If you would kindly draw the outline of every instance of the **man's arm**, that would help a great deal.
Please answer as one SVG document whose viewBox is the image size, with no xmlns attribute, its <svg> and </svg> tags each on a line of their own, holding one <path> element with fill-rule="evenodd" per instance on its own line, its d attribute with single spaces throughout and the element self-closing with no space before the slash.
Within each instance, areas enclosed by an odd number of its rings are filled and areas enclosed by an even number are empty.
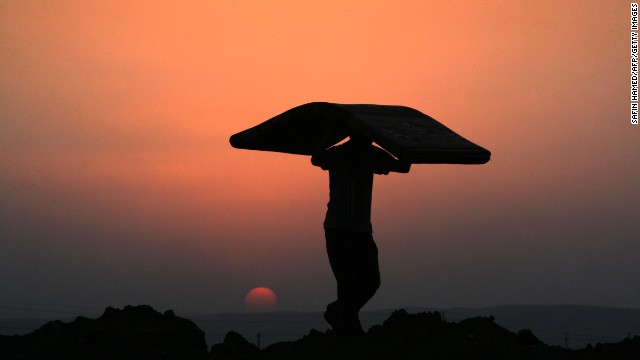
<svg viewBox="0 0 640 360">
<path fill-rule="evenodd" d="M 393 159 L 392 163 L 390 165 L 390 171 L 401 173 L 407 173 L 409 172 L 411 167 L 411 163 L 409 162 L 397 159 Z"/>
<path fill-rule="evenodd" d="M 391 158 L 386 160 L 382 166 L 376 166 L 374 173 L 379 174 L 388 175 L 390 172 L 407 173 L 410 171 L 411 163 L 393 158 Z"/>
<path fill-rule="evenodd" d="M 372 146 L 372 148 L 375 154 L 374 161 L 374 172 L 377 174 L 382 174 L 386 175 L 390 172 L 407 173 L 410 171 L 411 163 L 409 162 L 394 158 L 394 157 L 384 150 L 380 148 Z"/>
<path fill-rule="evenodd" d="M 312 165 L 320 167 L 326 170 L 326 166 L 327 160 L 326 150 L 323 150 L 316 152 L 312 155 L 311 160 Z"/>
<path fill-rule="evenodd" d="M 318 140 L 314 146 L 313 153 L 311 159 L 312 165 L 321 167 L 324 170 L 328 170 L 331 160 L 331 152 L 328 150 L 332 149 L 331 147 L 327 149 L 326 144 L 328 140 L 332 135 L 335 131 L 335 125 L 332 125 L 325 128 L 322 135 Z"/>
</svg>

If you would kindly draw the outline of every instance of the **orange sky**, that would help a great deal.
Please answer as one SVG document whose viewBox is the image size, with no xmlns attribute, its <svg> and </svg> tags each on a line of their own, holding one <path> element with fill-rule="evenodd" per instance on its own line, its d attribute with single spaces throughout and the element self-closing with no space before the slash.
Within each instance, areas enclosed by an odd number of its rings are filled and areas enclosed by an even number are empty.
<svg viewBox="0 0 640 360">
<path fill-rule="evenodd" d="M 383 286 L 370 307 L 424 306 L 476 306 L 512 303 L 573 303 L 640 307 L 640 288 L 628 282 L 640 275 L 630 254 L 638 251 L 639 161 L 638 127 L 629 124 L 629 55 L 628 2 L 527 1 L 399 2 L 370 1 L 195 1 L 173 2 L 24 1 L 0 3 L 0 243 L 0 288 L 11 290 L 0 295 L 0 302 L 48 302 L 66 305 L 104 306 L 144 302 L 195 313 L 240 310 L 245 292 L 261 284 L 275 289 L 282 309 L 316 310 L 332 299 L 334 289 L 324 250 L 322 224 L 328 193 L 327 176 L 304 157 L 231 149 L 229 136 L 297 105 L 313 101 L 410 105 L 492 151 L 492 161 L 482 166 L 418 165 L 408 174 L 376 178 L 373 222 L 381 254 Z M 594 296 L 593 286 L 606 290 Z"/>
</svg>

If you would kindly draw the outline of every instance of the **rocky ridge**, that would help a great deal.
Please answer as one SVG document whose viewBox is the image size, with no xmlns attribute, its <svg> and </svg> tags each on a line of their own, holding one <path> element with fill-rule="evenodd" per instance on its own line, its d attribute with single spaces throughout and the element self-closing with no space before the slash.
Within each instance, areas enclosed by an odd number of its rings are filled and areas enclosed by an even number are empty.
<svg viewBox="0 0 640 360">
<path fill-rule="evenodd" d="M 331 331 L 321 332 L 314 329 L 298 340 L 276 343 L 261 350 L 235 332 L 228 332 L 223 342 L 212 346 L 208 352 L 203 332 L 191 321 L 178 317 L 171 311 L 160 313 L 147 306 L 128 306 L 121 310 L 109 308 L 97 320 L 80 317 L 69 323 L 58 321 L 50 322 L 30 334 L 19 336 L 0 336 L 0 359 L 17 359 L 137 359 L 179 359 L 183 360 L 216 359 L 220 360 L 325 359 L 559 359 L 575 360 L 608 359 L 640 359 L 640 337 L 627 338 L 618 343 L 590 345 L 580 350 L 571 350 L 544 344 L 530 330 L 510 331 L 496 324 L 493 317 L 476 317 L 457 322 L 448 322 L 437 312 L 410 314 L 403 310 L 397 310 L 381 324 L 373 326 L 365 335 L 353 338 L 337 338 Z"/>
</svg>

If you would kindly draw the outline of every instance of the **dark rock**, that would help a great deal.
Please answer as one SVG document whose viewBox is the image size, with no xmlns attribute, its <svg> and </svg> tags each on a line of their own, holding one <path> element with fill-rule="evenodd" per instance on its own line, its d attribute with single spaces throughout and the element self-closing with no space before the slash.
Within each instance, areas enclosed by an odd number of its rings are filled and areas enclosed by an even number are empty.
<svg viewBox="0 0 640 360">
<path fill-rule="evenodd" d="M 403 310 L 395 311 L 382 325 L 372 327 L 366 335 L 352 338 L 335 338 L 330 332 L 324 333 L 313 331 L 302 339 L 285 344 L 275 344 L 262 351 L 260 359 L 409 359 L 418 358 L 441 359 L 478 359 L 486 357 L 496 358 L 492 355 L 508 356 L 512 350 L 524 348 L 515 341 L 516 335 L 495 324 L 491 318 L 483 318 L 469 319 L 458 324 L 445 322 L 439 312 L 415 314 L 409 314 Z"/>
<path fill-rule="evenodd" d="M 395 311 L 383 324 L 374 326 L 364 335 L 347 338 L 336 337 L 332 331 L 322 332 L 313 329 L 306 335 L 295 341 L 276 343 L 261 350 L 237 333 L 229 332 L 222 343 L 214 345 L 208 355 L 203 333 L 190 321 L 177 317 L 171 310 L 161 314 L 147 306 L 127 307 L 122 310 L 107 308 L 102 316 L 94 320 L 80 316 L 70 323 L 58 321 L 49 322 L 34 332 L 21 336 L 0 336 L 0 360 L 41 359 L 45 360 L 68 359 L 135 359 L 139 360 L 154 359 L 277 360 L 300 359 L 318 360 L 363 359 L 431 359 L 435 360 L 454 359 L 590 360 L 595 359 L 640 360 L 640 337 L 630 337 L 618 343 L 591 345 L 581 350 L 571 350 L 545 345 L 529 329 L 514 333 L 496 324 L 493 317 L 475 317 L 455 323 L 446 322 L 438 312 L 410 314 L 403 310 Z"/>
<path fill-rule="evenodd" d="M 102 316 L 94 320 L 80 317 L 69 323 L 57 321 L 49 322 L 34 332 L 22 336 L 6 337 L 0 341 L 0 359 L 141 359 L 203 359 L 207 357 L 207 348 L 203 333 L 191 321 L 176 317 L 171 312 L 164 315 L 147 306 L 127 306 L 121 311 L 110 307 L 106 309 Z"/>
<path fill-rule="evenodd" d="M 589 360 L 593 359 L 604 360 L 636 360 L 640 359 L 640 336 L 633 336 L 625 339 L 617 343 L 598 343 L 594 346 L 590 345 L 584 349 L 575 351 L 576 355 L 576 359 L 582 359 Z"/>
<path fill-rule="evenodd" d="M 255 345 L 249 342 L 236 332 L 230 331 L 225 336 L 223 343 L 214 345 L 211 349 L 210 356 L 211 354 L 211 359 L 222 360 L 237 360 L 254 359 L 258 356 L 259 350 Z"/>
<path fill-rule="evenodd" d="M 516 335 L 516 342 L 521 345 L 526 346 L 534 346 L 541 345 L 542 343 L 532 332 L 530 329 L 524 329 L 519 331 Z"/>
<path fill-rule="evenodd" d="M 537 360 L 640 359 L 640 338 L 628 339 L 619 344 L 605 345 L 600 344 L 587 350 L 575 351 L 545 345 L 529 330 L 524 330 L 514 333 L 496 324 L 494 317 L 480 317 L 467 319 L 458 323 L 447 323 L 438 312 L 431 313 L 409 314 L 403 310 L 397 310 L 383 324 L 374 326 L 364 335 L 351 338 L 338 338 L 330 330 L 324 333 L 314 330 L 299 340 L 274 344 L 261 351 L 253 347 L 252 355 L 246 351 L 235 354 L 227 346 L 223 357 L 215 357 L 215 359 L 251 359 L 270 360 L 307 359 L 311 360 L 370 359 L 432 359 L 436 360 L 453 359 L 512 359 Z M 248 344 L 246 340 L 235 339 L 234 342 Z"/>
</svg>

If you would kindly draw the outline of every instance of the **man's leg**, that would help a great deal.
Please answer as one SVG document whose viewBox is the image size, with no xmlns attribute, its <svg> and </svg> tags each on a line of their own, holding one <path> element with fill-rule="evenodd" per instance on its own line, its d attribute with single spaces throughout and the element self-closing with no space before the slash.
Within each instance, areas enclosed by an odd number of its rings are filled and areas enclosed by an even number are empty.
<svg viewBox="0 0 640 360">
<path fill-rule="evenodd" d="M 362 329 L 358 317 L 358 272 L 356 267 L 358 255 L 358 247 L 353 232 L 336 229 L 326 229 L 327 251 L 331 267 L 337 282 L 337 286 L 338 300 L 328 305 L 325 315 L 325 319 L 332 325 L 338 334 L 346 336 L 355 335 L 362 333 Z"/>
<path fill-rule="evenodd" d="M 355 267 L 356 275 L 356 304 L 358 311 L 373 297 L 380 285 L 380 276 L 378 260 L 378 250 L 371 234 L 363 234 L 359 235 L 358 244 L 356 255 Z"/>
</svg>

